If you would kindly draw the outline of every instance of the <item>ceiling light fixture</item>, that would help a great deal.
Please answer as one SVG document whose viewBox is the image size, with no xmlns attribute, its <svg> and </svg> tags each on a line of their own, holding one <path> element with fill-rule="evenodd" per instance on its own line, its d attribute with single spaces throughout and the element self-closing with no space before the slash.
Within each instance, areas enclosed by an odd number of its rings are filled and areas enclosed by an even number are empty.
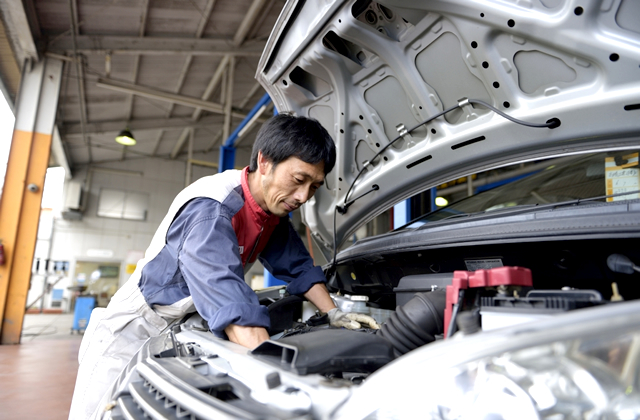
<svg viewBox="0 0 640 420">
<path fill-rule="evenodd" d="M 132 146 L 136 144 L 136 141 L 132 133 L 127 129 L 126 129 L 124 130 L 123 130 L 116 136 L 115 141 L 120 144 L 127 146 Z"/>
<path fill-rule="evenodd" d="M 443 197 L 436 197 L 435 202 L 436 206 L 440 207 L 447 206 L 448 204 L 448 200 L 447 200 Z"/>
</svg>

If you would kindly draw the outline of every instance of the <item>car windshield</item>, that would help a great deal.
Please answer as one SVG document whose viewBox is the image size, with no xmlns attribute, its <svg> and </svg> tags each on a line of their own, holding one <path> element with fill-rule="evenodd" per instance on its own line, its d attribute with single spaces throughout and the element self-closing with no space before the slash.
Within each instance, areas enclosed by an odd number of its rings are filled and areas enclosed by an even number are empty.
<svg viewBox="0 0 640 420">
<path fill-rule="evenodd" d="M 413 220 L 399 229 L 407 229 L 420 227 L 426 223 L 478 213 L 485 213 L 502 209 L 558 203 L 581 199 L 603 197 L 595 201 L 620 201 L 640 198 L 640 180 L 638 160 L 639 152 L 629 151 L 598 153 L 585 156 L 555 159 L 535 165 L 539 169 L 524 175 L 512 182 L 479 193 L 463 199 Z M 603 198 L 609 195 L 617 195 L 613 197 Z M 622 194 L 635 191 L 635 194 Z"/>
</svg>

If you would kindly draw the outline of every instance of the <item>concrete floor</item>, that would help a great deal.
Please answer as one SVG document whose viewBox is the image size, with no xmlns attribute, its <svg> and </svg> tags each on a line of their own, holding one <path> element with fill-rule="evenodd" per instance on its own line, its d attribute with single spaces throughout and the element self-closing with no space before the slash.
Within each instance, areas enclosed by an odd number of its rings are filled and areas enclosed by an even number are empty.
<svg viewBox="0 0 640 420">
<path fill-rule="evenodd" d="M 0 345 L 0 420 L 37 419 L 59 420 L 67 419 L 78 367 L 77 356 L 82 336 L 78 333 L 70 334 L 73 321 L 73 314 L 27 314 L 24 321 L 21 345 Z"/>
</svg>

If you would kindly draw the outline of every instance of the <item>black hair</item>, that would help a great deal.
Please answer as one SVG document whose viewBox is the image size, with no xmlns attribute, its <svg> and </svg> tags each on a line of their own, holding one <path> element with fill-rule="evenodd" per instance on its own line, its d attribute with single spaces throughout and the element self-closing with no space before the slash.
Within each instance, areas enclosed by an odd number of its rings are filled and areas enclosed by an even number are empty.
<svg viewBox="0 0 640 420">
<path fill-rule="evenodd" d="M 255 172 L 258 167 L 258 152 L 261 151 L 263 156 L 271 162 L 274 168 L 281 162 L 291 157 L 295 157 L 309 164 L 316 164 L 324 161 L 324 171 L 325 175 L 333 169 L 336 159 L 336 150 L 333 140 L 327 131 L 317 120 L 300 116 L 298 117 L 288 114 L 277 114 L 264 123 L 258 133 L 252 151 L 249 172 Z"/>
</svg>

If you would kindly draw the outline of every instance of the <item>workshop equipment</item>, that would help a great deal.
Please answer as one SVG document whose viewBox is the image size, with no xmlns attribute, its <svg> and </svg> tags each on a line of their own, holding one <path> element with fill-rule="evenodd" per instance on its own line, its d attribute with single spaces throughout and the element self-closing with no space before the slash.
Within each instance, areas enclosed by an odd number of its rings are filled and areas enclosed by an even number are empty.
<svg viewBox="0 0 640 420">
<path fill-rule="evenodd" d="M 96 307 L 96 296 L 79 296 L 76 300 L 75 305 L 73 324 L 71 330 L 72 335 L 74 331 L 80 332 L 84 332 L 89 322 L 92 310 Z"/>
</svg>

